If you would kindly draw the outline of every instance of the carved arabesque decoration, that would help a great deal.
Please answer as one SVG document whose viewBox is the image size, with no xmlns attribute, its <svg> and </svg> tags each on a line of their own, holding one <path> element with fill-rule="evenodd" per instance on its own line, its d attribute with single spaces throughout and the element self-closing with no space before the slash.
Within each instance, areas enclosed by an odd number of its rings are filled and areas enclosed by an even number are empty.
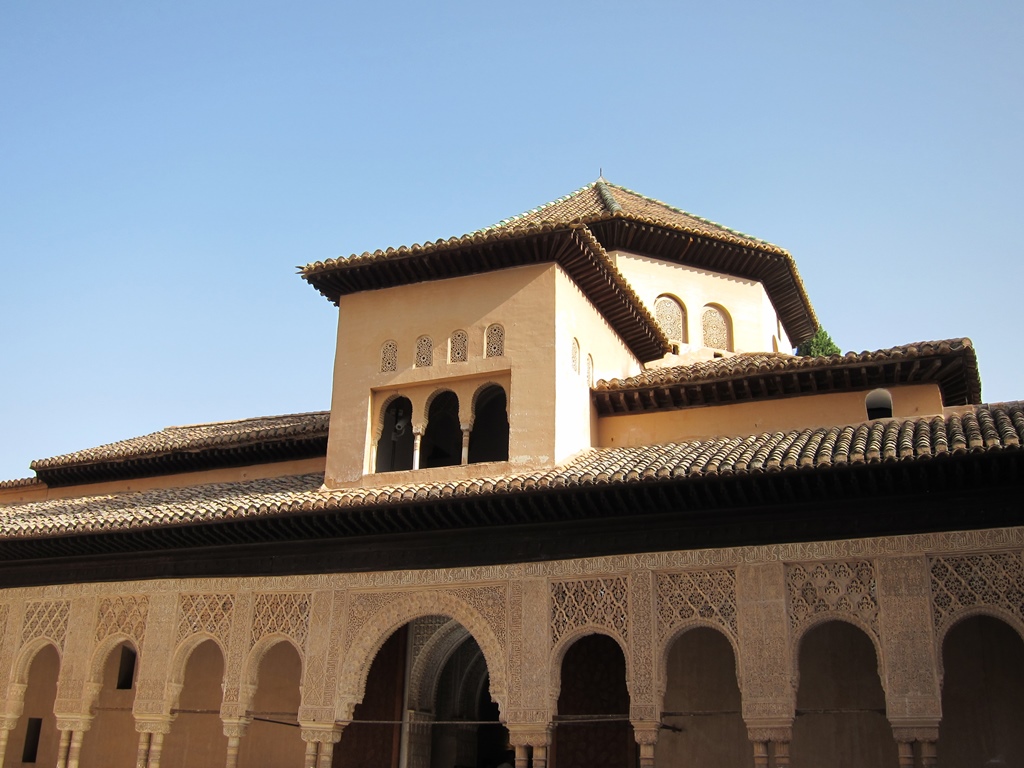
<svg viewBox="0 0 1024 768">
<path fill-rule="evenodd" d="M 175 646 L 190 635 L 202 632 L 218 637 L 226 647 L 230 628 L 234 599 L 232 595 L 222 593 L 218 594 L 180 594 L 179 599 L 179 613 Z"/>
<path fill-rule="evenodd" d="M 873 563 L 868 560 L 851 561 L 839 561 L 788 565 L 786 571 L 790 624 L 795 631 L 825 614 L 837 614 L 853 619 L 867 628 L 879 638 L 876 576 Z"/>
<path fill-rule="evenodd" d="M 553 644 L 557 644 L 565 636 L 587 626 L 601 627 L 610 630 L 623 640 L 628 640 L 629 624 L 629 591 L 626 577 L 613 577 L 567 581 L 556 581 L 551 583 L 552 619 L 551 627 Z"/>
<path fill-rule="evenodd" d="M 659 640 L 663 641 L 678 628 L 690 624 L 711 624 L 721 627 L 734 639 L 738 637 L 736 593 L 736 577 L 734 568 L 718 570 L 657 574 L 657 611 Z"/>
<path fill-rule="evenodd" d="M 95 639 L 98 643 L 110 635 L 121 634 L 129 636 L 140 646 L 144 637 L 149 604 L 149 598 L 143 595 L 128 595 L 103 598 L 99 603 Z"/>
<path fill-rule="evenodd" d="M 1019 553 L 999 553 L 933 557 L 929 560 L 934 628 L 942 634 L 963 612 L 972 612 L 983 607 L 996 609 L 1024 623 L 1024 568 Z"/>
<path fill-rule="evenodd" d="M 59 648 L 63 649 L 68 627 L 68 621 L 70 606 L 70 601 L 64 600 L 54 601 L 36 601 L 28 603 L 26 607 L 22 635 L 22 643 L 27 642 L 38 637 L 46 637 L 56 642 Z"/>
<path fill-rule="evenodd" d="M 293 639 L 299 648 L 303 647 L 308 633 L 311 604 L 311 595 L 307 593 L 263 593 L 256 594 L 251 633 L 251 645 L 255 645 L 260 639 L 271 633 L 281 633 Z"/>
</svg>

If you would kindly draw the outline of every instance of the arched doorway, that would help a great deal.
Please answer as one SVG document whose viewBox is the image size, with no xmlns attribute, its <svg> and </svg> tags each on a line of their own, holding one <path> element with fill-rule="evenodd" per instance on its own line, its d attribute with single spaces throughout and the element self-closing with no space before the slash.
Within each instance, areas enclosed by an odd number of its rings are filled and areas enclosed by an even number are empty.
<svg viewBox="0 0 1024 768">
<path fill-rule="evenodd" d="M 226 759 L 227 741 L 220 716 L 224 667 L 224 660 L 219 646 L 213 640 L 207 639 L 198 645 L 189 655 L 182 679 L 182 688 L 178 700 L 172 709 L 173 720 L 170 731 L 164 741 L 160 768 L 187 768 L 204 765 L 223 765 Z"/>
<path fill-rule="evenodd" d="M 90 728 L 83 737 L 80 761 L 82 766 L 101 765 L 111 768 L 134 768 L 137 758 L 139 735 L 136 731 L 132 712 L 136 690 L 135 684 L 138 666 L 136 649 L 130 642 L 124 641 L 115 646 L 107 653 L 100 682 L 102 686 L 93 707 L 93 720 Z"/>
<path fill-rule="evenodd" d="M 414 440 L 411 423 L 412 407 L 410 400 L 405 397 L 397 397 L 388 404 L 384 411 L 382 429 L 377 446 L 375 472 L 386 472 L 412 469 L 413 463 Z"/>
<path fill-rule="evenodd" d="M 815 768 L 826 765 L 836 768 L 898 768 L 898 755 L 890 724 L 886 718 L 885 697 L 878 671 L 878 662 L 874 646 L 864 630 L 842 621 L 829 621 L 810 629 L 801 641 L 799 655 L 799 683 L 791 749 L 791 768 Z"/>
<path fill-rule="evenodd" d="M 302 670 L 301 658 L 293 645 L 282 639 L 265 652 L 259 664 L 256 689 L 249 710 L 252 720 L 241 740 L 239 751 L 238 768 L 270 768 L 303 764 L 305 746 L 298 724 Z"/>
<path fill-rule="evenodd" d="M 334 753 L 333 768 L 452 768 L 492 768 L 500 762 L 509 736 L 499 721 L 498 707 L 490 700 L 488 671 L 483 653 L 473 636 L 458 622 L 446 616 L 436 615 L 419 618 L 396 630 L 379 649 L 369 669 L 363 700 L 355 707 L 352 722 L 346 725 Z"/>
<path fill-rule="evenodd" d="M 473 429 L 470 436 L 468 458 L 469 463 L 496 461 L 507 461 L 509 454 L 509 424 L 507 410 L 507 398 L 504 389 L 497 385 L 489 385 L 479 392 L 475 400 Z"/>
<path fill-rule="evenodd" d="M 59 655 L 53 645 L 47 644 L 36 652 L 28 671 L 23 712 L 15 728 L 9 734 L 3 766 L 8 767 L 21 766 L 25 764 L 56 765 L 59 740 L 54 713 L 54 706 L 60 663 Z"/>
<path fill-rule="evenodd" d="M 450 391 L 443 391 L 434 396 L 428 408 L 428 420 L 421 444 L 420 467 L 424 468 L 460 465 L 462 458 L 462 434 L 459 418 L 459 403 L 457 395 Z"/>
<path fill-rule="evenodd" d="M 939 761 L 943 768 L 999 768 L 1024 765 L 1024 672 L 1024 642 L 1016 631 L 998 619 L 987 616 L 975 616 L 961 622 L 948 631 L 942 646 L 943 669 L 942 712 L 937 748 Z"/>
<path fill-rule="evenodd" d="M 552 760 L 554 768 L 633 768 L 638 764 L 637 747 L 629 717 L 630 702 L 626 682 L 625 657 L 618 643 L 606 635 L 592 634 L 578 640 L 565 652 L 561 667 L 561 682 L 554 738 Z"/>
<path fill-rule="evenodd" d="M 666 661 L 666 691 L 662 711 L 662 727 L 656 746 L 656 765 L 660 768 L 683 768 L 687 766 L 719 766 L 723 768 L 753 768 L 753 751 L 741 713 L 741 703 L 733 648 L 721 632 L 705 627 L 698 627 L 685 632 L 671 644 Z"/>
</svg>

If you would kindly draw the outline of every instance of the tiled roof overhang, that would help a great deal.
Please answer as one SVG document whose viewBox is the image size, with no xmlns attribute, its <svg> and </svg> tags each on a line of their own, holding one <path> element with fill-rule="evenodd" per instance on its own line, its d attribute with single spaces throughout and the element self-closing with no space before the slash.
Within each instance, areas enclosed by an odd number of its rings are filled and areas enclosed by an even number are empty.
<svg viewBox="0 0 1024 768">
<path fill-rule="evenodd" d="M 34 461 L 30 464 L 38 479 L 50 487 L 56 487 L 241 466 L 252 464 L 313 458 L 326 455 L 329 420 L 329 412 L 312 412 L 179 427 L 169 427 L 156 433 L 59 456 Z"/>
<path fill-rule="evenodd" d="M 705 233 L 696 233 L 676 225 L 623 212 L 618 212 L 583 221 L 607 251 L 624 250 L 696 268 L 735 276 L 761 282 L 772 302 L 789 339 L 797 344 L 813 335 L 818 327 L 818 322 L 792 256 L 784 250 L 766 243 L 762 244 L 724 234 L 716 237 Z"/>
<path fill-rule="evenodd" d="M 942 417 L 880 420 L 864 424 L 670 445 L 594 450 L 563 468 L 532 475 L 441 484 L 351 491 L 281 493 L 281 480 L 274 480 L 265 495 L 232 501 L 229 485 L 118 496 L 116 522 L 76 522 L 77 514 L 46 534 L 38 526 L 61 505 L 49 501 L 1 509 L 0 584 L 54 583 L 73 578 L 80 580 L 372 570 L 516 562 L 581 556 L 979 528 L 1020 524 L 1020 491 L 1024 476 L 1024 407 L 1011 402 Z M 186 523 L 156 524 L 173 513 L 160 494 L 210 496 Z M 238 486 L 258 490 L 270 480 Z"/>
<path fill-rule="evenodd" d="M 559 264 L 617 332 L 636 357 L 644 362 L 660 358 L 670 350 L 670 344 L 650 313 L 616 269 L 602 247 L 586 228 L 576 225 L 526 225 L 429 243 L 314 263 L 300 268 L 302 277 L 335 304 L 345 294 L 474 274 L 520 266 L 553 262 Z"/>
<path fill-rule="evenodd" d="M 981 401 L 981 383 L 976 354 L 970 339 L 965 338 L 905 345 L 884 350 L 821 357 L 801 357 L 783 354 L 749 353 L 692 365 L 648 370 L 631 378 L 597 382 L 592 392 L 592 398 L 599 413 L 605 415 L 658 411 L 845 391 L 860 391 L 893 386 L 934 382 L 940 387 L 944 406 L 975 404 Z"/>
</svg>

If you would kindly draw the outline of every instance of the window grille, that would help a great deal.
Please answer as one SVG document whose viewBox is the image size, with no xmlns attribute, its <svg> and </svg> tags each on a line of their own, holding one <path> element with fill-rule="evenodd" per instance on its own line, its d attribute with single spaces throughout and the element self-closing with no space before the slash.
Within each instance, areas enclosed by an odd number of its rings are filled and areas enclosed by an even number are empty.
<svg viewBox="0 0 1024 768">
<path fill-rule="evenodd" d="M 468 359 L 468 336 L 466 332 L 462 330 L 457 330 L 452 333 L 449 342 L 449 358 L 450 362 L 466 362 Z"/>
<path fill-rule="evenodd" d="M 505 337 L 504 327 L 499 324 L 493 324 L 486 329 L 486 344 L 485 357 L 500 357 L 504 355 Z"/>
<path fill-rule="evenodd" d="M 422 336 L 417 339 L 416 348 L 415 367 L 430 367 L 433 363 L 433 346 L 432 339 L 428 336 Z"/>
<path fill-rule="evenodd" d="M 381 372 L 393 372 L 397 370 L 398 344 L 393 340 L 389 340 L 382 345 L 381 352 L 381 363 L 380 368 Z"/>
</svg>

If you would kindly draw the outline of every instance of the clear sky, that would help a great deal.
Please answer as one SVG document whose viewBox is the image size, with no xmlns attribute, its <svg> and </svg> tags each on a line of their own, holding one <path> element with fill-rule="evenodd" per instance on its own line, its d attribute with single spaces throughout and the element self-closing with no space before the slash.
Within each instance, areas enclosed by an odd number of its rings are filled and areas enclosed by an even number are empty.
<svg viewBox="0 0 1024 768">
<path fill-rule="evenodd" d="M 645 2 L 380 3 L 177 0 L 173 2 L 7 0 L 0 13 L 0 479 L 30 476 L 29 461 L 154 431 L 169 425 L 329 408 L 335 309 L 294 273 L 305 262 L 466 233 L 568 193 L 598 176 L 785 247 L 794 255 L 819 318 L 843 350 L 878 349 L 915 341 L 970 336 L 979 350 L 985 401 L 1024 398 L 1019 333 L 1024 317 L 1021 217 L 1024 196 L 1024 3 Z"/>
</svg>

